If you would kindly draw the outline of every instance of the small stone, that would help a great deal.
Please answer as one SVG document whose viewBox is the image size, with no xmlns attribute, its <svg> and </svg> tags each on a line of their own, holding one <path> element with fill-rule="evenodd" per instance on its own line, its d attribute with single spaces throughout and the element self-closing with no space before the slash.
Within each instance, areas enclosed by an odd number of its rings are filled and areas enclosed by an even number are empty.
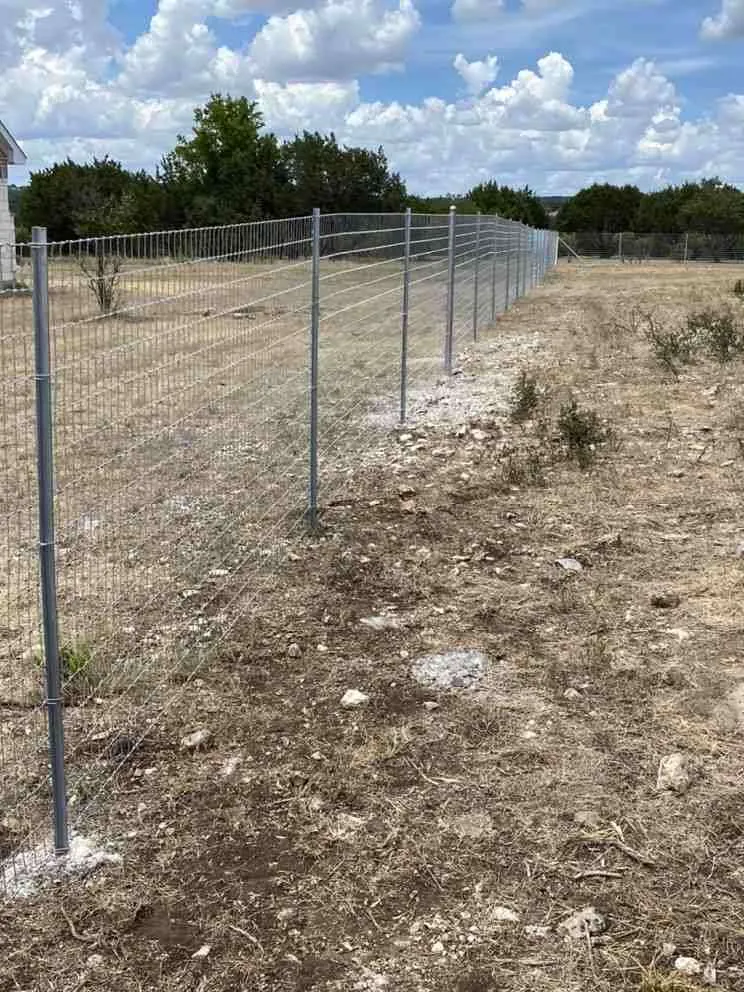
<svg viewBox="0 0 744 992">
<path fill-rule="evenodd" d="M 240 755 L 233 755 L 225 760 L 220 773 L 223 778 L 229 779 L 235 774 L 242 760 Z"/>
<path fill-rule="evenodd" d="M 206 729 L 201 729 L 185 736 L 181 740 L 181 747 L 186 750 L 197 750 L 203 747 L 211 738 L 211 732 Z"/>
<path fill-rule="evenodd" d="M 496 922 L 518 922 L 519 918 L 518 914 L 509 908 L 501 906 L 494 906 L 489 912 L 491 919 Z"/>
<path fill-rule="evenodd" d="M 296 659 L 300 658 L 302 654 L 301 646 L 297 643 L 293 642 L 288 646 L 287 650 L 287 654 L 289 658 Z"/>
<path fill-rule="evenodd" d="M 360 619 L 360 624 L 373 630 L 378 631 L 382 631 L 390 629 L 396 629 L 400 627 L 400 621 L 397 617 L 386 615 L 378 615 Z"/>
<path fill-rule="evenodd" d="M 207 958 L 211 952 L 212 948 L 210 944 L 204 944 L 192 955 L 192 959 L 197 960 L 202 960 Z"/>
<path fill-rule="evenodd" d="M 476 428 L 476 429 L 471 430 L 471 435 L 475 441 L 482 442 L 488 438 L 488 434 L 484 431 Z"/>
<path fill-rule="evenodd" d="M 440 708 L 440 705 L 437 701 L 428 700 L 423 703 L 423 708 L 430 712 L 432 712 Z"/>
<path fill-rule="evenodd" d="M 524 932 L 527 937 L 533 939 L 544 939 L 549 935 L 550 931 L 549 927 L 542 925 L 528 925 L 524 927 Z"/>
<path fill-rule="evenodd" d="M 350 689 L 346 691 L 341 700 L 341 706 L 345 708 L 356 708 L 366 704 L 369 700 L 369 696 L 361 691 L 354 689 Z"/>
<path fill-rule="evenodd" d="M 603 916 L 598 912 L 594 906 L 588 906 L 574 913 L 558 925 L 558 929 L 569 939 L 574 940 L 585 939 L 587 934 L 592 937 L 603 933 L 607 929 L 607 925 Z"/>
<path fill-rule="evenodd" d="M 94 969 L 102 967 L 104 963 L 104 959 L 102 955 L 97 953 L 89 955 L 86 959 L 86 964 L 89 968 Z"/>
<path fill-rule="evenodd" d="M 681 973 L 691 977 L 699 975 L 703 972 L 703 967 L 697 959 L 691 957 L 679 956 L 674 960 L 674 968 Z"/>
<path fill-rule="evenodd" d="M 582 698 L 581 693 L 577 689 L 573 688 L 568 688 L 563 694 L 564 698 L 568 700 L 577 700 Z"/>
<path fill-rule="evenodd" d="M 737 546 L 735 554 L 740 558 L 744 558 L 744 541 L 741 541 Z"/>
<path fill-rule="evenodd" d="M 691 780 L 687 765 L 687 761 L 684 755 L 679 753 L 664 756 L 660 762 L 657 779 L 657 789 L 671 791 L 682 795 L 689 788 Z"/>
<path fill-rule="evenodd" d="M 577 573 L 583 571 L 583 567 L 577 559 L 570 557 L 563 558 L 556 559 L 556 564 L 565 571 Z"/>
<path fill-rule="evenodd" d="M 423 685 L 437 689 L 470 688 L 480 679 L 487 665 L 487 658 L 480 652 L 472 650 L 459 650 L 436 655 L 420 657 L 412 664 L 411 673 L 414 679 Z"/>
<path fill-rule="evenodd" d="M 440 955 L 445 953 L 445 949 L 444 945 L 441 941 L 437 941 L 432 944 L 431 949 L 432 953 Z"/>
<path fill-rule="evenodd" d="M 665 958 L 669 959 L 673 957 L 677 949 L 675 944 L 670 942 L 665 942 L 662 946 L 661 951 L 661 955 Z"/>
<path fill-rule="evenodd" d="M 667 592 L 653 595 L 650 601 L 652 607 L 658 609 L 675 609 L 680 605 L 681 601 L 680 597 L 674 593 Z"/>
</svg>

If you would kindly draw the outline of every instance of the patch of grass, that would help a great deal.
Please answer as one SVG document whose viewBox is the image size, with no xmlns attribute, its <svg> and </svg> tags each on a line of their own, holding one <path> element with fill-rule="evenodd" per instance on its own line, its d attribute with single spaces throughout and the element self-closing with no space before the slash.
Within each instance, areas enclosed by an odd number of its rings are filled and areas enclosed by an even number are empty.
<svg viewBox="0 0 744 992">
<path fill-rule="evenodd" d="M 684 978 L 678 975 L 670 974 L 664 974 L 654 969 L 646 972 L 643 976 L 640 984 L 638 988 L 638 992 L 699 992 L 700 985 L 693 985 Z"/>
<path fill-rule="evenodd" d="M 571 397 L 569 401 L 561 407 L 557 422 L 557 429 L 560 440 L 565 445 L 569 458 L 576 461 L 583 470 L 589 468 L 595 460 L 598 448 L 612 439 L 612 429 L 603 421 L 595 410 L 581 408 L 575 398 Z"/>
<path fill-rule="evenodd" d="M 687 322 L 687 329 L 690 336 L 702 345 L 712 358 L 722 364 L 728 363 L 744 352 L 744 331 L 731 313 L 725 310 L 717 311 L 708 309 L 689 315 Z"/>
<path fill-rule="evenodd" d="M 508 486 L 539 486 L 544 484 L 544 464 L 540 452 L 534 450 L 523 453 L 508 455 L 501 464 L 501 475 L 503 483 Z"/>
<path fill-rule="evenodd" d="M 541 399 L 541 391 L 536 377 L 522 369 L 519 374 L 513 388 L 510 400 L 510 409 L 509 414 L 512 422 L 520 424 L 532 419 L 539 407 Z"/>
</svg>

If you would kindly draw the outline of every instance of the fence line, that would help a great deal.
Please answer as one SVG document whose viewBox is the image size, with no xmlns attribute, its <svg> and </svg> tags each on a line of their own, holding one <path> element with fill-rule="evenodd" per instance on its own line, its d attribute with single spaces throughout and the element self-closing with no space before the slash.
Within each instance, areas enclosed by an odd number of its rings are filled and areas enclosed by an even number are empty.
<svg viewBox="0 0 744 992">
<path fill-rule="evenodd" d="M 560 257 L 570 260 L 574 254 L 584 259 L 630 263 L 657 260 L 672 261 L 687 264 L 695 262 L 710 263 L 744 263 L 744 235 L 738 234 L 685 232 L 676 234 L 623 232 L 617 233 L 583 231 L 561 235 Z"/>
<path fill-rule="evenodd" d="M 47 244 L 45 229 L 35 229 L 33 245 L 12 245 L 16 287 L 0 295 L 0 449 L 3 453 L 0 552 L 7 566 L 0 587 L 2 646 L 0 657 L 1 889 L 34 858 L 46 856 L 49 819 L 54 823 L 54 850 L 62 854 L 69 844 L 68 813 L 73 830 L 83 830 L 106 787 L 169 710 L 182 704 L 196 673 L 229 637 L 280 565 L 294 535 L 317 526 L 324 506 L 345 492 L 351 467 L 372 454 L 378 432 L 414 418 L 443 370 L 453 371 L 458 354 L 547 274 L 557 260 L 557 235 L 491 216 L 460 216 L 453 208 L 447 216 L 411 214 L 320 215 L 196 230 L 127 235 Z"/>
</svg>

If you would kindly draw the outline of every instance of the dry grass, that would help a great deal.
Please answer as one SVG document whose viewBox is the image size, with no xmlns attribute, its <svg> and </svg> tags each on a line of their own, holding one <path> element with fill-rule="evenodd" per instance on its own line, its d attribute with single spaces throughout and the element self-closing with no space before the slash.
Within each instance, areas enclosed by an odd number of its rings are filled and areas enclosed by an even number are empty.
<svg viewBox="0 0 744 992">
<path fill-rule="evenodd" d="M 731 694 L 744 680 L 740 498 L 741 454 L 735 426 L 742 399 L 740 360 L 723 367 L 704 361 L 671 377 L 654 361 L 642 327 L 616 328 L 621 315 L 638 305 L 669 321 L 729 293 L 730 277 L 716 268 L 569 266 L 507 316 L 403 439 L 395 431 L 382 438 L 373 463 L 345 462 L 348 475 L 318 537 L 304 540 L 191 683 L 188 694 L 118 772 L 107 798 L 87 811 L 85 831 L 110 838 L 124 862 L 27 900 L 0 904 L 0 926 L 9 946 L 0 965 L 0 986 L 11 989 L 174 990 L 277 992 L 393 989 L 397 992 L 688 992 L 700 984 L 676 975 L 662 945 L 716 966 L 720 989 L 744 988 L 742 732 Z M 455 645 L 481 649 L 492 667 L 478 691 L 436 694 L 422 690 L 409 676 L 410 657 Z M 600 452 L 586 473 L 560 454 L 549 427 L 571 394 L 613 426 L 618 443 Z M 509 422 L 509 393 L 523 362 L 525 334 L 541 332 L 528 364 L 550 389 L 541 418 L 520 427 Z M 608 930 L 592 943 L 566 944 L 554 928 L 571 911 L 593 903 L 605 917 Z M 680 797 L 654 789 L 659 758 L 676 750 L 687 754 L 693 773 L 690 790 Z M 186 755 L 177 742 L 197 726 L 212 730 L 209 748 Z M 526 451 L 541 454 L 539 479 L 503 468 Z M 399 617 L 397 627 L 378 633 L 358 621 L 385 610 Z M 367 708 L 343 711 L 338 700 L 349 686 L 370 694 Z M 583 572 L 564 575 L 553 563 L 564 555 L 581 561 Z M 650 600 L 661 593 L 680 597 L 679 607 L 656 610 Z M 495 906 L 518 913 L 519 923 L 499 922 Z M 212 949 L 202 960 L 191 957 L 205 943 Z"/>
</svg>

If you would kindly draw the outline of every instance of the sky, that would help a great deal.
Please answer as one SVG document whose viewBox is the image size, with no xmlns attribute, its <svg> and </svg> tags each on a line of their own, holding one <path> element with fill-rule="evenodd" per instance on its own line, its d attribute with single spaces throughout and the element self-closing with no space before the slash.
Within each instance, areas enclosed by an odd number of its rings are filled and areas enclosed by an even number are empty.
<svg viewBox="0 0 744 992">
<path fill-rule="evenodd" d="M 107 154 L 130 167 L 152 170 L 180 133 L 189 133 L 194 109 L 216 91 L 257 99 L 270 129 L 287 138 L 300 129 L 332 131 L 346 144 L 384 147 L 392 167 L 400 172 L 412 193 L 456 193 L 492 177 L 510 185 L 529 185 L 541 194 L 567 194 L 595 181 L 632 182 L 645 189 L 712 174 L 744 187 L 744 0 L 0 0 L 0 116 L 26 150 L 31 171 L 67 157 L 82 161 Z M 10 181 L 26 182 L 29 170 L 12 169 Z"/>
</svg>

